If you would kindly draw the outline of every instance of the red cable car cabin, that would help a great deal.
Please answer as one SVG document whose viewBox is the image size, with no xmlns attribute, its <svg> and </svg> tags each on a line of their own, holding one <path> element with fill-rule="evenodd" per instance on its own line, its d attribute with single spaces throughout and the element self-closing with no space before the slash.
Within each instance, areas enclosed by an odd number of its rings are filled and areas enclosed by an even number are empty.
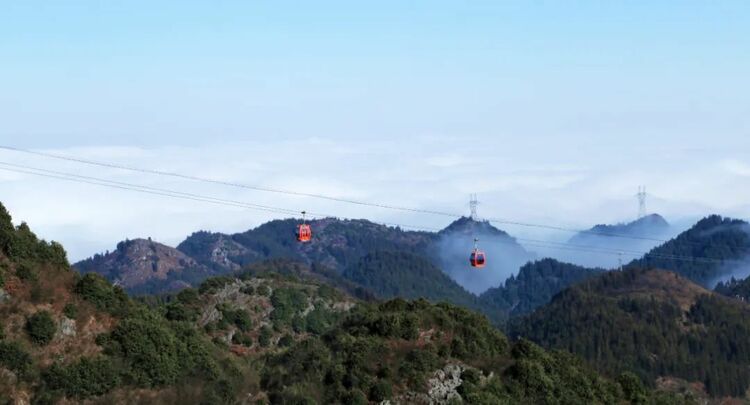
<svg viewBox="0 0 750 405">
<path fill-rule="evenodd" d="M 310 241 L 312 237 L 312 233 L 310 225 L 306 224 L 299 224 L 295 233 L 296 233 L 297 240 L 300 242 L 308 242 Z"/>
<path fill-rule="evenodd" d="M 470 262 L 471 266 L 477 268 L 481 268 L 485 266 L 486 262 L 486 257 L 485 253 L 477 249 L 474 249 L 471 254 L 470 257 Z"/>
<path fill-rule="evenodd" d="M 299 242 L 307 242 L 311 241 L 312 235 L 312 231 L 310 225 L 306 224 L 305 219 L 306 212 L 302 210 L 303 219 L 303 223 L 298 225 L 295 233 L 296 237 Z"/>
</svg>

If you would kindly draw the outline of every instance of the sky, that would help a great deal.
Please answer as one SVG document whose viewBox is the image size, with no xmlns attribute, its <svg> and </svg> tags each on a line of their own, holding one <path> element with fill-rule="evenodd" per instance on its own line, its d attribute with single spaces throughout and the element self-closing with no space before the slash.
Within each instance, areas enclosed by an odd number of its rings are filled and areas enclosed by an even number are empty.
<svg viewBox="0 0 750 405">
<path fill-rule="evenodd" d="M 375 2 L 195 1 L 3 1 L 0 5 L 0 145 L 262 186 L 398 205 L 468 213 L 468 194 L 479 194 L 480 215 L 575 228 L 633 220 L 638 210 L 634 195 L 641 183 L 649 188 L 649 212 L 659 212 L 672 222 L 690 221 L 711 213 L 750 218 L 750 15 L 750 3 L 743 1 L 610 1 L 379 1 Z M 74 261 L 113 247 L 121 239 L 149 236 L 174 246 L 195 230 L 242 231 L 282 215 L 110 189 L 0 170 L 0 198 L 18 222 L 26 220 L 41 237 L 63 242 Z M 446 226 L 450 218 L 356 206 L 152 176 L 0 151 L 0 161 L 279 207 L 433 228 Z M 503 229 L 515 235 L 564 239 L 571 236 L 509 225 Z"/>
</svg>

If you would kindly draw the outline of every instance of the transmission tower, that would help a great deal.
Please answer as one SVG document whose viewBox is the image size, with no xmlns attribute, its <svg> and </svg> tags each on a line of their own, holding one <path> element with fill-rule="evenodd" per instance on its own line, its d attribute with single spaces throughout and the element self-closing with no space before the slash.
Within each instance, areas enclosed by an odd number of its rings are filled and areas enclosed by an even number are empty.
<svg viewBox="0 0 750 405">
<path fill-rule="evenodd" d="M 479 204 L 479 202 L 476 194 L 471 194 L 470 197 L 470 203 L 469 203 L 471 214 L 471 219 L 476 220 L 478 220 L 477 208 Z"/>
<path fill-rule="evenodd" d="M 638 198 L 639 204 L 639 208 L 638 217 L 639 219 L 644 217 L 647 215 L 646 204 L 646 199 L 647 195 L 645 186 L 639 186 L 637 195 L 635 196 Z"/>
</svg>

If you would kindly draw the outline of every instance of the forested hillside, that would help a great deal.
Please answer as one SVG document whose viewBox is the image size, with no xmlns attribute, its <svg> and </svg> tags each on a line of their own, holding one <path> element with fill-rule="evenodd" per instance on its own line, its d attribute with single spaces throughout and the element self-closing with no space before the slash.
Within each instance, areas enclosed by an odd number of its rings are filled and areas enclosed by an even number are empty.
<svg viewBox="0 0 750 405">
<path fill-rule="evenodd" d="M 625 373 L 614 379 L 602 378 L 570 354 L 547 352 L 527 341 L 511 342 L 482 316 L 448 304 L 432 304 L 424 300 L 366 303 L 312 279 L 302 280 L 295 275 L 308 273 L 304 268 L 267 272 L 261 265 L 239 277 L 209 278 L 196 289 L 188 288 L 175 295 L 143 297 L 137 302 L 96 274 L 80 276 L 69 268 L 61 245 L 39 241 L 25 224 L 14 228 L 4 208 L 0 208 L 0 397 L 21 403 L 78 403 L 89 399 L 99 403 L 220 404 L 249 403 L 377 403 L 388 399 L 392 403 L 437 402 L 558 404 L 569 403 L 684 403 L 688 397 L 649 390 L 633 375 Z M 269 268 L 291 265 L 276 261 Z"/>
<path fill-rule="evenodd" d="M 715 283 L 723 278 L 728 279 L 736 268 L 744 265 L 746 260 L 750 255 L 750 229 L 747 222 L 739 220 L 713 215 L 701 220 L 692 227 L 668 242 L 653 249 L 642 258 L 631 263 L 630 267 L 652 267 L 674 271 L 707 288 L 712 288 Z"/>
<path fill-rule="evenodd" d="M 297 243 L 293 236 L 296 220 L 275 220 L 243 233 L 230 235 L 200 231 L 193 234 L 174 249 L 149 241 L 142 240 L 122 242 L 114 252 L 95 256 L 74 265 L 80 272 L 96 272 L 125 287 L 127 291 L 137 294 L 167 292 L 190 285 L 196 286 L 207 277 L 236 273 L 251 264 L 270 259 L 280 258 L 298 261 L 319 269 L 327 269 L 338 273 L 355 264 L 367 254 L 380 250 L 410 252 L 424 256 L 435 234 L 419 232 L 409 232 L 396 228 L 375 224 L 365 220 L 340 220 L 329 218 L 310 222 L 315 232 L 314 243 L 304 245 Z M 145 270 L 158 269 L 151 272 Z"/>
<path fill-rule="evenodd" d="M 363 257 L 356 263 L 348 267 L 342 274 L 344 278 L 353 282 L 372 292 L 378 297 L 387 299 L 394 298 L 416 299 L 423 298 L 432 301 L 444 301 L 470 308 L 478 308 L 477 297 L 466 291 L 427 259 L 409 252 L 376 251 Z"/>
<path fill-rule="evenodd" d="M 125 288 L 129 293 L 138 295 L 162 293 L 196 285 L 210 276 L 236 274 L 249 266 L 268 260 L 284 260 L 298 262 L 339 288 L 343 279 L 349 280 L 348 290 L 352 293 L 352 286 L 358 286 L 360 295 L 372 295 L 384 298 L 396 297 L 411 298 L 424 297 L 434 302 L 443 301 L 481 310 L 493 316 L 493 321 L 499 324 L 503 322 L 512 306 L 504 303 L 498 309 L 492 299 L 480 304 L 477 298 L 459 284 L 468 280 L 484 285 L 484 289 L 499 285 L 531 256 L 506 233 L 485 222 L 462 218 L 454 222 L 440 233 L 414 232 L 376 224 L 363 220 L 340 220 L 330 218 L 310 222 L 315 232 L 314 242 L 300 245 L 292 238 L 296 220 L 271 221 L 247 232 L 232 235 L 204 232 L 194 233 L 175 249 L 144 239 L 121 242 L 114 251 L 79 262 L 75 266 L 80 272 L 95 272 Z M 469 268 L 467 259 L 474 236 L 482 236 L 490 254 L 496 254 L 486 268 L 480 270 Z M 498 250 L 490 250 L 491 243 L 499 246 Z M 457 245 L 468 244 L 465 250 Z"/>
<path fill-rule="evenodd" d="M 708 393 L 714 396 L 744 396 L 750 385 L 750 325 L 750 308 L 746 304 L 711 293 L 677 274 L 661 270 L 632 268 L 625 271 L 607 273 L 566 290 L 554 298 L 552 302 L 525 318 L 512 323 L 512 335 L 526 337 L 546 347 L 567 350 L 582 356 L 607 375 L 616 375 L 625 370 L 632 370 L 650 384 L 655 386 L 657 379 L 674 377 L 703 384 Z"/>
<path fill-rule="evenodd" d="M 501 286 L 489 289 L 479 297 L 480 307 L 487 312 L 491 319 L 500 320 L 529 313 L 538 307 L 549 302 L 553 296 L 568 287 L 601 273 L 603 269 L 591 269 L 566 263 L 562 263 L 553 259 L 545 259 L 524 265 L 520 270 L 517 276 L 512 276 Z"/>
<path fill-rule="evenodd" d="M 732 277 L 727 281 L 718 283 L 714 290 L 718 293 L 726 296 L 744 301 L 750 302 L 750 278 L 740 279 L 739 280 Z"/>
</svg>

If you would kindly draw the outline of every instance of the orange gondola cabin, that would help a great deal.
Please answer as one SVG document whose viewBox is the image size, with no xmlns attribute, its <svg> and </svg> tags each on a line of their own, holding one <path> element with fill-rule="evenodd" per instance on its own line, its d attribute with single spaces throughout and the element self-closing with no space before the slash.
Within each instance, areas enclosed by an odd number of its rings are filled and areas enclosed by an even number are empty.
<svg viewBox="0 0 750 405">
<path fill-rule="evenodd" d="M 486 256 L 484 252 L 478 249 L 477 244 L 478 239 L 475 239 L 475 243 L 474 248 L 470 255 L 470 263 L 472 267 L 477 268 L 481 268 L 485 266 L 486 262 Z"/>
<path fill-rule="evenodd" d="M 298 225 L 295 233 L 298 241 L 303 243 L 311 241 L 312 237 L 312 231 L 310 225 L 305 222 L 305 214 L 307 213 L 303 211 L 303 223 Z"/>
</svg>

